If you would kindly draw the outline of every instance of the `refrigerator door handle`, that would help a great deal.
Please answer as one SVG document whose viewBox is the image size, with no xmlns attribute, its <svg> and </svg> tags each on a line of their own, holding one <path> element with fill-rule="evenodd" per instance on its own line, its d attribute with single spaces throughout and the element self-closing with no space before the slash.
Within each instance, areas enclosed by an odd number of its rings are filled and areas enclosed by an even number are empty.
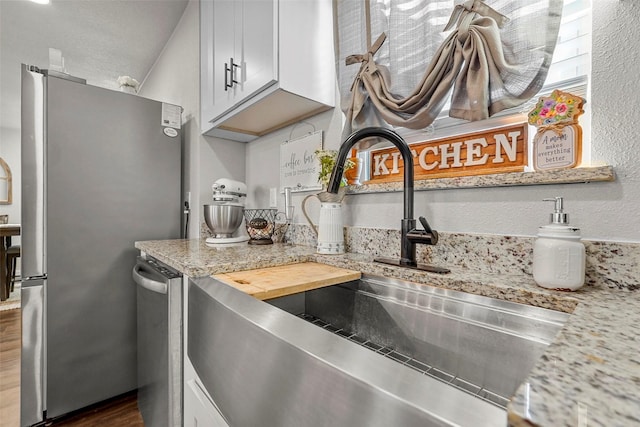
<svg viewBox="0 0 640 427">
<path fill-rule="evenodd" d="M 46 149 L 45 132 L 46 119 L 45 106 L 45 81 L 43 75 L 35 71 L 31 71 L 31 67 L 23 64 L 21 77 L 22 81 L 21 127 L 22 185 L 21 274 L 23 278 L 36 278 L 45 276 L 45 178 L 46 174 L 45 165 L 45 153 Z"/>
<path fill-rule="evenodd" d="M 133 278 L 136 283 L 140 286 L 150 291 L 162 294 L 167 294 L 167 284 L 164 279 L 160 280 L 155 280 L 149 276 L 155 275 L 152 271 L 145 269 L 143 264 L 135 264 L 133 271 Z"/>
</svg>

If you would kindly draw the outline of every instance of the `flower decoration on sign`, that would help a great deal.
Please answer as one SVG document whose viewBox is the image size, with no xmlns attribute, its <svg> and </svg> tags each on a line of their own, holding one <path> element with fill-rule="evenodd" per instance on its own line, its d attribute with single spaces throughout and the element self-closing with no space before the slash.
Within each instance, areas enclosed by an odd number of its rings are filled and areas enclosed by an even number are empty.
<svg viewBox="0 0 640 427">
<path fill-rule="evenodd" d="M 314 154 L 320 162 L 320 170 L 318 180 L 323 186 L 327 187 L 337 158 L 338 150 L 325 150 L 317 149 Z M 356 166 L 352 160 L 346 159 L 344 166 L 344 172 Z M 347 180 L 343 175 L 340 186 L 343 186 L 347 185 Z"/>
<path fill-rule="evenodd" d="M 575 96 L 569 93 L 558 90 L 554 90 L 549 97 L 541 97 L 534 109 L 529 112 L 528 117 L 529 124 L 539 127 L 575 123 L 579 115 L 583 112 L 582 108 L 583 100 L 581 97 Z"/>
</svg>

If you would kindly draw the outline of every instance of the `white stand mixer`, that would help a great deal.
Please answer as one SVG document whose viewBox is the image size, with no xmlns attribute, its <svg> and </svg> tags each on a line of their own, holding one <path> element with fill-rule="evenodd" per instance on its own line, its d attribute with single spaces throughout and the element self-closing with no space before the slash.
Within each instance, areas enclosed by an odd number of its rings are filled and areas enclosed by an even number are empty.
<svg viewBox="0 0 640 427">
<path fill-rule="evenodd" d="M 249 235 L 234 235 L 242 223 L 243 218 L 244 204 L 242 198 L 246 197 L 247 188 L 245 183 L 224 178 L 220 178 L 212 185 L 213 201 L 211 205 L 204 205 L 204 213 L 205 221 L 208 227 L 215 236 L 206 239 L 206 243 L 212 245 L 224 245 L 241 243 L 249 240 Z"/>
</svg>

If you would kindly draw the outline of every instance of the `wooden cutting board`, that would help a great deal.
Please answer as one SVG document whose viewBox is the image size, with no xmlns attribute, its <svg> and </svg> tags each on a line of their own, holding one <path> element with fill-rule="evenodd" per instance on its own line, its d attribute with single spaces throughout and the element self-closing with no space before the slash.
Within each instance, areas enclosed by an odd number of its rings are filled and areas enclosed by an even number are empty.
<svg viewBox="0 0 640 427">
<path fill-rule="evenodd" d="M 301 263 L 251 270 L 213 275 L 212 277 L 236 288 L 260 300 L 265 300 L 297 293 L 358 279 L 362 276 L 360 272 L 312 262 Z"/>
</svg>

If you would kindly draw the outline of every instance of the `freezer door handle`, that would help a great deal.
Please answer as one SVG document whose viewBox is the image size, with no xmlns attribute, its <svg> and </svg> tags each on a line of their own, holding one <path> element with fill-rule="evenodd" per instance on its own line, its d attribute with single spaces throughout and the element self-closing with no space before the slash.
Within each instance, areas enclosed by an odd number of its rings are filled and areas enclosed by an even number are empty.
<svg viewBox="0 0 640 427">
<path fill-rule="evenodd" d="M 165 279 L 160 280 L 156 280 L 151 276 L 158 276 L 152 271 L 144 268 L 144 264 L 135 264 L 133 271 L 133 278 L 136 283 L 140 286 L 150 291 L 162 294 L 167 294 L 167 284 Z"/>
<path fill-rule="evenodd" d="M 45 385 L 44 379 L 45 375 L 45 369 L 44 356 L 45 352 L 44 319 L 45 302 L 44 297 L 44 279 L 23 281 L 21 298 L 22 310 L 21 314 L 22 324 L 21 371 L 21 381 L 20 385 L 21 403 L 21 426 L 37 424 L 45 419 L 43 413 L 46 408 Z"/>
</svg>

